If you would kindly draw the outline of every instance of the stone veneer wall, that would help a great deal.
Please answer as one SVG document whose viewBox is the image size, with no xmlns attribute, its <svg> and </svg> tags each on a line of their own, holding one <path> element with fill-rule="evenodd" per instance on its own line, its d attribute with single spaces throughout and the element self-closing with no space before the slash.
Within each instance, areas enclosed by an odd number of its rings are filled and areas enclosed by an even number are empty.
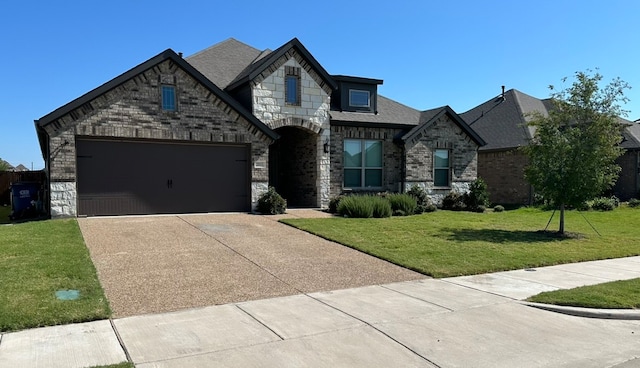
<svg viewBox="0 0 640 368">
<path fill-rule="evenodd" d="M 527 156 L 515 149 L 506 151 L 486 152 L 480 151 L 478 156 L 478 175 L 486 182 L 490 201 L 495 204 L 530 204 L 532 199 L 532 192 L 531 187 L 524 177 L 524 170 L 528 162 Z"/>
<path fill-rule="evenodd" d="M 167 60 L 140 74 L 46 126 L 46 130 L 50 137 L 50 153 L 49 174 L 52 217 L 67 216 L 76 216 L 76 163 L 75 136 L 167 140 L 243 144 L 250 145 L 252 154 L 252 181 L 251 188 L 252 206 L 257 202 L 257 197 L 266 190 L 268 179 L 268 146 L 272 140 L 198 82 L 176 64 Z M 161 111 L 161 87 L 163 83 L 176 85 L 177 108 L 175 112 Z"/>
<path fill-rule="evenodd" d="M 316 168 L 315 183 L 316 193 L 315 198 L 316 206 L 327 207 L 329 202 L 329 155 L 324 153 L 323 144 L 329 140 L 329 119 L 330 97 L 331 90 L 301 57 L 296 51 L 292 50 L 264 72 L 262 76 L 253 81 L 252 94 L 253 114 L 271 128 L 275 130 L 285 126 L 295 126 L 303 128 L 317 135 L 315 141 L 307 140 L 314 143 L 315 147 L 303 151 L 310 156 L 296 158 L 303 161 L 315 162 Z M 293 106 L 285 103 L 285 66 L 297 67 L 301 68 L 300 82 L 301 90 L 301 97 L 300 106 Z"/>
<path fill-rule="evenodd" d="M 402 177 L 402 148 L 393 141 L 394 137 L 403 131 L 401 129 L 339 126 L 331 126 L 331 165 L 330 186 L 331 184 L 330 196 L 335 197 L 343 192 L 344 171 L 343 173 L 344 145 L 344 139 L 356 139 L 381 140 L 383 145 L 383 187 L 374 191 L 382 191 L 397 192 L 401 191 Z"/>
<path fill-rule="evenodd" d="M 465 134 L 447 115 L 443 115 L 428 127 L 425 134 L 406 148 L 406 174 L 405 191 L 415 184 L 426 190 L 433 203 L 440 204 L 443 198 L 451 191 L 455 191 L 463 193 L 468 191 L 471 182 L 477 178 L 478 156 L 478 145 Z M 450 188 L 436 188 L 433 184 L 433 154 L 435 149 L 450 149 L 451 183 Z"/>
</svg>

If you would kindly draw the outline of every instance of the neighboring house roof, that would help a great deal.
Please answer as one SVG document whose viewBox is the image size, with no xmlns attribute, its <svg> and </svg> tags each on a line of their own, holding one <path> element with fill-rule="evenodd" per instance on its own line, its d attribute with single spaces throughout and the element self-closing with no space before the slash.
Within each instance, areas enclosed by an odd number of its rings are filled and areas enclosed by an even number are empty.
<svg viewBox="0 0 640 368">
<path fill-rule="evenodd" d="M 15 168 L 8 162 L 4 160 L 0 159 L 0 167 L 6 167 L 6 171 L 14 171 Z"/>
<path fill-rule="evenodd" d="M 296 37 L 272 52 L 265 53 L 256 56 L 259 57 L 235 78 L 236 79 L 224 88 L 232 90 L 245 84 L 255 79 L 259 76 L 279 59 L 288 53 L 292 50 L 297 51 L 319 76 L 325 84 L 333 90 L 337 89 L 337 84 L 333 79 L 311 54 L 302 44 Z"/>
<path fill-rule="evenodd" d="M 432 123 L 444 115 L 448 115 L 451 120 L 467 135 L 479 146 L 483 146 L 487 143 L 472 129 L 469 126 L 455 111 L 448 106 L 444 106 L 434 109 L 426 110 L 420 113 L 420 124 L 415 127 L 405 134 L 400 139 L 404 142 L 409 142 L 415 137 L 420 136 L 422 132 L 429 129 Z"/>
<path fill-rule="evenodd" d="M 22 164 L 20 164 L 14 168 L 14 171 L 18 172 L 29 171 L 29 169 L 25 166 Z"/>
<path fill-rule="evenodd" d="M 338 125 L 344 125 L 344 123 L 357 123 L 352 125 L 366 125 L 373 124 L 377 126 L 381 124 L 388 124 L 414 126 L 420 124 L 420 111 L 412 108 L 380 95 L 378 95 L 377 99 L 378 114 L 362 112 L 345 112 L 330 110 L 331 124 Z"/>
<path fill-rule="evenodd" d="M 270 50 L 261 51 L 232 38 L 230 38 L 186 58 L 188 62 L 219 87 L 223 90 L 254 62 L 270 52 Z"/>
<path fill-rule="evenodd" d="M 39 134 L 38 133 L 42 152 L 46 152 L 43 140 L 44 136 L 40 133 L 41 129 L 67 114 L 82 106 L 141 73 L 169 59 L 179 66 L 223 101 L 230 106 L 267 136 L 273 139 L 277 139 L 280 136 L 272 130 L 248 111 L 238 102 L 208 79 L 200 72 L 171 49 L 168 49 L 91 91 L 59 108 L 35 121 Z"/>
<path fill-rule="evenodd" d="M 485 151 L 494 150 L 510 149 L 526 145 L 535 134 L 535 130 L 527 125 L 530 115 L 537 111 L 547 116 L 550 105 L 550 100 L 541 100 L 523 93 L 515 89 L 511 89 L 500 95 L 487 101 L 468 111 L 459 115 L 487 144 L 480 149 Z"/>
<path fill-rule="evenodd" d="M 527 125 L 535 112 L 540 113 L 547 117 L 553 106 L 550 98 L 541 100 L 521 92 L 515 89 L 511 89 L 502 94 L 483 103 L 460 115 L 464 121 L 488 143 L 479 149 L 483 151 L 496 151 L 513 149 L 528 144 L 535 134 L 535 128 Z M 640 130 L 634 127 L 633 131 L 626 129 L 623 135 L 625 139 L 621 145 L 625 148 L 640 148 L 640 140 L 636 141 L 636 138 L 640 139 Z M 621 124 L 628 125 L 632 122 L 622 118 L 617 118 Z"/>
<path fill-rule="evenodd" d="M 623 140 L 620 144 L 621 148 L 632 150 L 640 150 L 640 123 L 636 123 L 632 123 L 627 125 L 623 131 Z"/>
</svg>

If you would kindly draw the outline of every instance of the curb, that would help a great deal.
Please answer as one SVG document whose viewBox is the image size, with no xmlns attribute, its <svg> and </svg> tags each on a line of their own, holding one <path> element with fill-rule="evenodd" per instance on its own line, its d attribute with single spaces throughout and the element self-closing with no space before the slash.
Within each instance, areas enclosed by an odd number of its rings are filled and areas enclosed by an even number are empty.
<svg viewBox="0 0 640 368">
<path fill-rule="evenodd" d="M 527 306 L 544 310 L 573 316 L 589 318 L 604 319 L 627 320 L 640 320 L 640 310 L 634 309 L 598 309 L 578 307 L 563 306 L 539 303 L 525 302 L 521 301 L 519 303 Z"/>
</svg>

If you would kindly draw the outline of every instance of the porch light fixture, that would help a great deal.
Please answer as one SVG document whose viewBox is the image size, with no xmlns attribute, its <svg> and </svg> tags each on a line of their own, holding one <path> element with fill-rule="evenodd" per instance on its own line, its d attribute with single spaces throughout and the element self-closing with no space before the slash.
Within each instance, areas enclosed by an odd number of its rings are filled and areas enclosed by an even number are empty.
<svg viewBox="0 0 640 368">
<path fill-rule="evenodd" d="M 326 140 L 325 141 L 323 145 L 323 149 L 324 153 L 329 153 L 329 141 L 328 139 Z"/>
</svg>

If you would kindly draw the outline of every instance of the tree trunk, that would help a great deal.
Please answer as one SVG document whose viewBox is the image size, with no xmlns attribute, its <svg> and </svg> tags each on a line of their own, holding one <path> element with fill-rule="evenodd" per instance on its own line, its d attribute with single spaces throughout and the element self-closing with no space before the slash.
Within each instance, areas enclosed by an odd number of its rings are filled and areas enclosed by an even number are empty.
<svg viewBox="0 0 640 368">
<path fill-rule="evenodd" d="M 564 235 L 565 231 L 565 206 L 566 205 L 562 204 L 560 206 L 560 220 L 559 229 L 558 233 L 561 235 Z"/>
</svg>

